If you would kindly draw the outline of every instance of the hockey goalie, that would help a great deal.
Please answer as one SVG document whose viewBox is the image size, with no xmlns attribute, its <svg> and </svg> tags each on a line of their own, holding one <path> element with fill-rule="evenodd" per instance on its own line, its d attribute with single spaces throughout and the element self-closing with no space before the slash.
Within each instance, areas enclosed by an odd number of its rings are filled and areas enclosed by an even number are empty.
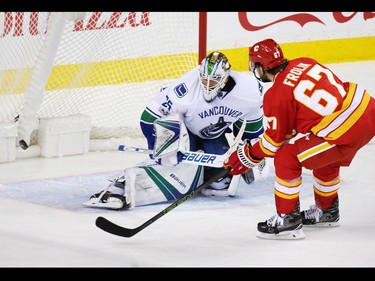
<svg viewBox="0 0 375 281">
<path fill-rule="evenodd" d="M 242 125 L 245 129 L 241 140 L 249 141 L 258 137 L 263 133 L 262 88 L 255 78 L 246 73 L 240 73 L 232 71 L 228 60 L 224 54 L 219 52 L 212 52 L 195 68 L 178 79 L 173 83 L 156 94 L 146 107 L 141 116 L 140 123 L 142 131 L 147 140 L 148 148 L 152 153 L 149 160 L 132 167 L 128 168 L 105 189 L 91 196 L 83 206 L 116 209 L 130 209 L 138 206 L 177 200 L 209 179 L 223 167 L 214 167 L 203 164 L 195 165 L 184 161 L 185 152 L 193 151 L 216 155 L 224 155 L 229 149 L 231 136 L 236 137 Z M 234 196 L 241 177 L 248 185 L 254 181 L 254 171 L 250 170 L 241 176 L 235 176 L 227 175 L 211 184 L 201 191 L 204 196 Z M 265 162 L 260 167 L 264 169 Z"/>
</svg>

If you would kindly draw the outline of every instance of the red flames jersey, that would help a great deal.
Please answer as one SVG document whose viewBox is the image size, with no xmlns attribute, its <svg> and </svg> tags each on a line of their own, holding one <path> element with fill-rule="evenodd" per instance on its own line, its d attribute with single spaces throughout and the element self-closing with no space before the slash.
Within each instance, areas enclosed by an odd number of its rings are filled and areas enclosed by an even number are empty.
<svg viewBox="0 0 375 281">
<path fill-rule="evenodd" d="M 334 144 L 343 144 L 348 143 L 364 130 L 368 130 L 374 118 L 374 110 L 364 113 L 370 101 L 371 97 L 365 90 L 355 83 L 343 82 L 329 69 L 311 58 L 300 58 L 289 61 L 287 68 L 276 75 L 273 85 L 266 93 L 263 101 L 264 115 L 267 121 L 266 129 L 259 142 L 251 148 L 251 154 L 256 157 L 273 157 L 278 149 L 287 141 L 298 133 L 306 134 L 310 132 Z"/>
</svg>

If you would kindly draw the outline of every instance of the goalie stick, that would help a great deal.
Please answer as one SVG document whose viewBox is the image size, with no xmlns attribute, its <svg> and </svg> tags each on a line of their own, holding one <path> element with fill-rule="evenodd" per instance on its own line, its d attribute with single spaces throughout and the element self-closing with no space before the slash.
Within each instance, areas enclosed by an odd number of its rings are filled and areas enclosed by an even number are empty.
<svg viewBox="0 0 375 281">
<path fill-rule="evenodd" d="M 223 163 L 224 163 L 228 156 L 228 154 L 226 153 L 222 155 L 206 153 L 197 151 L 186 151 L 183 156 L 181 162 L 197 165 L 199 165 L 220 168 L 218 167 L 223 167 Z M 137 152 L 139 153 L 152 154 L 153 152 L 154 151 L 148 149 L 136 147 L 127 146 L 123 145 L 119 145 L 118 150 L 121 151 Z"/>
<path fill-rule="evenodd" d="M 105 218 L 100 216 L 96 219 L 95 223 L 97 227 L 109 233 L 119 236 L 128 238 L 133 236 L 157 220 L 169 212 L 182 203 L 189 199 L 193 197 L 203 189 L 205 188 L 213 182 L 216 181 L 227 174 L 231 168 L 227 168 L 220 171 L 213 177 L 188 193 L 179 199 L 174 202 L 150 219 L 145 222 L 141 225 L 135 228 L 128 228 L 120 226 L 112 222 Z M 239 144 L 246 126 L 244 121 L 239 132 L 233 143 L 228 150 L 223 156 L 227 158 L 233 152 L 237 149 L 238 144 Z"/>
</svg>

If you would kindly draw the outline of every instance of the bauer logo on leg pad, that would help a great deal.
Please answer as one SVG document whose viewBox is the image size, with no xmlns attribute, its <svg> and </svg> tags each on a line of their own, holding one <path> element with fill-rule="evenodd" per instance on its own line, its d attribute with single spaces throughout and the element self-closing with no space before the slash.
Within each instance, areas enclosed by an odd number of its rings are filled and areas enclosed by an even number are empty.
<svg viewBox="0 0 375 281">
<path fill-rule="evenodd" d="M 218 156 L 212 155 L 204 155 L 192 152 L 187 152 L 183 155 L 182 160 L 185 161 L 195 162 L 202 163 L 212 163 L 212 165 L 217 157 Z"/>
</svg>

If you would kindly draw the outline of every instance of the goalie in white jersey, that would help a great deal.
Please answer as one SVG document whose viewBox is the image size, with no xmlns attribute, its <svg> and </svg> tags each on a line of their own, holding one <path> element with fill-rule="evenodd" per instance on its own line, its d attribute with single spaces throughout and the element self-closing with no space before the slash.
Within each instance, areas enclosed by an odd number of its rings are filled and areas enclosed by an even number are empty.
<svg viewBox="0 0 375 281">
<path fill-rule="evenodd" d="M 193 165 L 189 163 L 181 162 L 185 151 L 202 151 L 210 154 L 221 155 L 226 153 L 229 148 L 227 133 L 233 133 L 234 138 L 245 121 L 246 125 L 242 140 L 258 138 L 264 131 L 262 101 L 263 87 L 251 74 L 232 71 L 227 57 L 223 53 L 217 52 L 212 52 L 195 68 L 155 95 L 143 112 L 140 119 L 140 125 L 148 143 L 148 149 L 152 150 L 151 159 L 133 167 L 128 168 L 104 190 L 91 196 L 90 200 L 84 203 L 84 206 L 115 209 L 128 209 L 137 206 L 177 200 L 209 178 L 221 168 L 210 167 L 205 165 Z M 236 189 L 240 178 L 234 180 L 232 175 L 227 175 L 202 190 L 203 195 L 234 196 L 227 192 L 229 187 Z M 250 184 L 254 179 L 253 171 L 251 170 L 242 176 L 246 183 Z"/>
</svg>

